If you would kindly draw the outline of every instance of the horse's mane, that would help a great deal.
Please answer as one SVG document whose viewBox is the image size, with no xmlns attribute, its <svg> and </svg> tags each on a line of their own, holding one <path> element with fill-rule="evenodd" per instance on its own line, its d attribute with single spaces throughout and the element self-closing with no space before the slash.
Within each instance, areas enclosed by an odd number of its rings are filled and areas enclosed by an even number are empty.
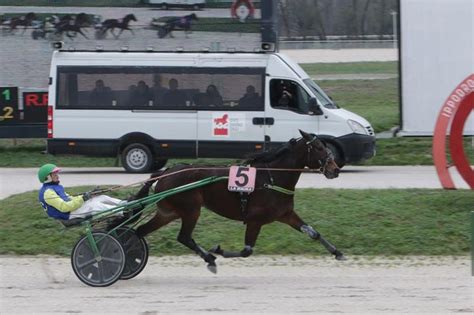
<svg viewBox="0 0 474 315">
<path fill-rule="evenodd" d="M 277 148 L 262 152 L 247 155 L 246 158 L 245 164 L 262 163 L 268 163 L 273 161 L 290 151 L 290 146 L 294 145 L 296 143 L 296 139 L 291 139 L 289 142 L 282 145 Z"/>
</svg>

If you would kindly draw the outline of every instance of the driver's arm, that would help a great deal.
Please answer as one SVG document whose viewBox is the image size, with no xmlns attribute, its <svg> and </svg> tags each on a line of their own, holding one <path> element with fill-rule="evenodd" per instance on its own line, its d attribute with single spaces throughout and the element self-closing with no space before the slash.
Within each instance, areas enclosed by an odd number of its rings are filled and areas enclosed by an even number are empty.
<svg viewBox="0 0 474 315">
<path fill-rule="evenodd" d="M 70 201 L 64 201 L 55 191 L 51 189 L 47 189 L 44 194 L 44 199 L 47 204 L 53 207 L 61 212 L 70 212 L 75 210 L 79 208 L 83 205 L 84 201 L 82 196 L 70 196 Z"/>
</svg>

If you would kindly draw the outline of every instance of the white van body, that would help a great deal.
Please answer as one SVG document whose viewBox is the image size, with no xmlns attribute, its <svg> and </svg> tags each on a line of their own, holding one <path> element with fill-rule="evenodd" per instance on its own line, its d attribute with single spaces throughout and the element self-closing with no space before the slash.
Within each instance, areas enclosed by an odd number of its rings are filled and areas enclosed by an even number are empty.
<svg viewBox="0 0 474 315">
<path fill-rule="evenodd" d="M 334 152 L 339 164 L 358 162 L 372 157 L 375 153 L 375 135 L 369 122 L 358 115 L 337 107 L 298 65 L 282 54 L 276 53 L 166 53 L 144 52 L 80 52 L 54 51 L 51 65 L 49 95 L 50 105 L 48 140 L 48 152 L 54 154 L 75 154 L 105 156 L 121 156 L 123 165 L 128 171 L 143 172 L 163 166 L 168 158 L 241 158 L 251 153 L 267 150 L 288 141 L 291 137 L 299 137 L 299 129 L 316 134 L 325 141 Z M 282 102 L 280 95 L 285 88 L 293 94 L 290 103 Z M 316 101 L 319 111 L 307 104 Z"/>
</svg>

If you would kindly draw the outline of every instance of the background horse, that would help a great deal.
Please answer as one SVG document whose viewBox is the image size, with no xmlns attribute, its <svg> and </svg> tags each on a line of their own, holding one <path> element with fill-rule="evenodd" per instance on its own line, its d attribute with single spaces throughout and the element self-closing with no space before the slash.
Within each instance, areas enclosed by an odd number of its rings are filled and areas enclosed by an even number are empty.
<svg viewBox="0 0 474 315">
<path fill-rule="evenodd" d="M 129 26 L 130 21 L 137 21 L 136 17 L 132 14 L 128 14 L 122 19 L 108 19 L 103 22 L 100 31 L 103 37 L 107 31 L 110 30 L 110 31 L 116 39 L 119 37 L 124 30 L 129 30 L 133 35 L 134 33 L 133 31 Z M 120 28 L 120 32 L 116 35 L 114 32 L 115 27 L 116 28 Z"/>
<path fill-rule="evenodd" d="M 87 39 L 89 38 L 82 32 L 82 28 L 89 27 L 91 23 L 89 16 L 85 13 L 80 13 L 75 16 L 67 15 L 64 16 L 55 23 L 54 24 L 55 30 L 56 28 L 55 35 L 61 35 L 65 32 L 67 36 L 71 39 L 77 36 L 78 33 Z"/>
<path fill-rule="evenodd" d="M 187 34 L 191 32 L 191 25 L 193 20 L 198 20 L 197 14 L 193 13 L 182 17 L 172 18 L 166 21 L 163 26 L 160 26 L 158 33 L 159 38 L 164 38 L 168 33 L 170 37 L 173 37 L 172 32 L 172 31 L 177 29 L 184 30 L 186 38 Z"/>
<path fill-rule="evenodd" d="M 22 35 L 24 34 L 27 28 L 28 27 L 32 25 L 32 21 L 37 20 L 37 17 L 35 13 L 31 12 L 23 16 L 17 17 L 15 17 L 10 20 L 10 25 L 9 23 L 10 28 L 9 32 L 11 33 L 19 26 L 24 26 L 23 30 Z"/>
<path fill-rule="evenodd" d="M 258 170 L 254 191 L 246 197 L 242 194 L 227 191 L 227 181 L 221 181 L 171 196 L 159 202 L 156 214 L 152 219 L 137 229 L 138 235 L 142 237 L 154 231 L 177 219 L 181 219 L 181 228 L 177 239 L 181 243 L 194 251 L 207 262 L 210 271 L 216 272 L 215 253 L 225 257 L 247 257 L 251 255 L 260 231 L 263 225 L 277 221 L 288 224 L 293 228 L 306 234 L 312 239 L 320 241 L 325 248 L 339 260 L 344 259 L 344 255 L 297 215 L 294 208 L 294 191 L 303 168 L 319 169 L 329 179 L 338 177 L 339 169 L 335 163 L 332 154 L 316 136 L 300 131 L 303 137 L 297 140 L 293 139 L 278 150 L 262 153 L 247 161 L 252 167 L 267 168 L 268 170 Z M 246 224 L 245 241 L 245 247 L 239 252 L 224 251 L 219 245 L 207 252 L 192 239 L 192 233 L 200 215 L 202 206 L 220 215 L 233 220 L 242 221 Z M 159 192 L 213 176 L 228 176 L 229 169 L 202 169 L 189 166 L 177 166 L 157 174 L 152 174 L 152 179 L 158 175 L 167 174 L 182 170 L 189 169 L 160 179 L 156 185 L 155 191 Z M 284 171 L 270 170 L 272 168 L 286 169 Z"/>
</svg>

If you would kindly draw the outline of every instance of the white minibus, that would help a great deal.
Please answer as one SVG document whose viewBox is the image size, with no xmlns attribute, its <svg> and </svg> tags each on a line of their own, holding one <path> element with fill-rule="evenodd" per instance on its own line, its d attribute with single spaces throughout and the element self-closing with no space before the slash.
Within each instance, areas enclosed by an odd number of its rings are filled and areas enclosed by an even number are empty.
<svg viewBox="0 0 474 315">
<path fill-rule="evenodd" d="M 119 157 L 126 170 L 130 172 L 146 172 L 164 167 L 168 158 L 242 158 L 249 154 L 273 148 L 299 135 L 298 129 L 316 134 L 324 140 L 334 153 L 339 166 L 368 159 L 375 155 L 375 137 L 373 129 L 368 121 L 360 116 L 338 107 L 304 71 L 300 66 L 282 54 L 274 53 L 97 52 L 63 51 L 53 52 L 50 75 L 48 119 L 48 152 L 52 154 L 72 154 Z"/>
</svg>

